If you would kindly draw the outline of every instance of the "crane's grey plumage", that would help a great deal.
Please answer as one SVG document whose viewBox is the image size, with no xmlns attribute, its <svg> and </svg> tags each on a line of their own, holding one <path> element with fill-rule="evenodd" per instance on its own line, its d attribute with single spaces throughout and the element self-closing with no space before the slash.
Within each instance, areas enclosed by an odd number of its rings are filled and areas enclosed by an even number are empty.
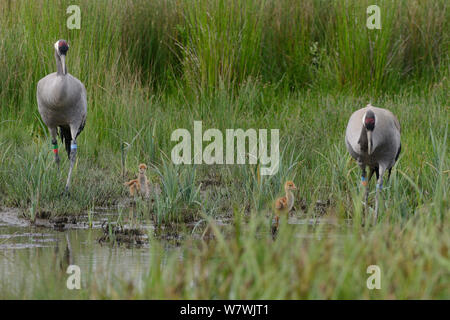
<svg viewBox="0 0 450 320">
<path fill-rule="evenodd" d="M 375 219 L 376 221 L 378 210 L 378 196 L 383 184 L 383 174 L 387 169 L 390 177 L 391 170 L 397 160 L 401 150 L 400 133 L 400 125 L 398 120 L 394 114 L 388 110 L 375 107 L 369 104 L 364 108 L 358 110 L 353 113 L 350 118 L 347 126 L 345 140 L 347 149 L 351 156 L 356 160 L 362 171 L 362 183 L 366 186 L 365 199 L 365 205 L 367 205 L 368 195 L 368 185 L 373 174 L 375 171 L 377 178 L 377 185 L 375 205 Z M 366 165 L 370 170 L 368 179 L 366 179 Z"/>
<path fill-rule="evenodd" d="M 47 126 L 50 132 L 55 155 L 55 161 L 59 167 L 59 157 L 57 143 L 57 139 L 58 130 L 65 147 L 70 162 L 70 166 L 65 189 L 68 193 L 73 167 L 76 159 L 77 145 L 76 139 L 83 129 L 85 124 L 87 112 L 87 99 L 86 90 L 82 82 L 68 73 L 65 61 L 66 56 L 69 46 L 65 40 L 59 40 L 54 44 L 57 71 L 46 76 L 39 81 L 37 85 L 37 95 L 38 109 L 43 121 Z"/>
</svg>

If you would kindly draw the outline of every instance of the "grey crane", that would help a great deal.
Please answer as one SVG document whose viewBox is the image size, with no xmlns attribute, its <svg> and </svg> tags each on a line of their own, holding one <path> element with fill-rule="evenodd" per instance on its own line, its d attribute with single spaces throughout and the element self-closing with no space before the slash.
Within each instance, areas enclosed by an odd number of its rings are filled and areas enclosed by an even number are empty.
<svg viewBox="0 0 450 320">
<path fill-rule="evenodd" d="M 43 121 L 49 129 L 52 140 L 55 161 L 59 169 L 60 158 L 59 158 L 57 141 L 58 127 L 61 139 L 65 146 L 70 163 L 70 166 L 65 188 L 65 192 L 68 193 L 74 164 L 76 160 L 77 146 L 77 138 L 85 126 L 87 111 L 87 100 L 86 89 L 82 82 L 68 73 L 65 61 L 66 56 L 69 46 L 65 40 L 58 40 L 54 45 L 57 71 L 46 76 L 40 80 L 37 85 L 37 100 L 39 112 Z"/>
<path fill-rule="evenodd" d="M 370 179 L 375 171 L 377 179 L 377 184 L 375 200 L 375 222 L 377 218 L 379 203 L 379 193 L 383 185 L 383 175 L 387 169 L 389 179 L 392 168 L 397 160 L 401 151 L 400 132 L 400 125 L 398 119 L 391 111 L 368 104 L 365 108 L 359 109 L 352 114 L 347 125 L 345 140 L 347 149 L 351 156 L 356 160 L 362 171 L 361 179 L 362 183 L 366 188 L 365 195 L 365 206 L 367 206 Z M 370 169 L 368 179 L 366 179 L 366 166 Z"/>
</svg>

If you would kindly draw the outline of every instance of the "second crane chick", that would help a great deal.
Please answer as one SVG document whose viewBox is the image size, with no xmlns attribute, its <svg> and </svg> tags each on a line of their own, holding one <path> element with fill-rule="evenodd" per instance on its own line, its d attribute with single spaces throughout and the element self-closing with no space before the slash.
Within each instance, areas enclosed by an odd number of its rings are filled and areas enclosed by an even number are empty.
<svg viewBox="0 0 450 320">
<path fill-rule="evenodd" d="M 123 184 L 129 187 L 129 189 L 130 195 L 133 196 L 137 193 L 146 198 L 150 197 L 149 196 L 149 182 L 146 176 L 146 173 L 147 167 L 145 164 L 141 163 L 139 166 L 139 172 L 138 177 L 139 178 L 128 181 Z"/>
<path fill-rule="evenodd" d="M 275 201 L 274 206 L 275 216 L 272 222 L 272 234 L 275 235 L 278 229 L 279 222 L 279 218 L 281 214 L 288 214 L 293 207 L 294 203 L 294 195 L 292 191 L 297 189 L 293 181 L 287 181 L 284 187 L 286 195 L 283 197 L 279 198 Z"/>
</svg>

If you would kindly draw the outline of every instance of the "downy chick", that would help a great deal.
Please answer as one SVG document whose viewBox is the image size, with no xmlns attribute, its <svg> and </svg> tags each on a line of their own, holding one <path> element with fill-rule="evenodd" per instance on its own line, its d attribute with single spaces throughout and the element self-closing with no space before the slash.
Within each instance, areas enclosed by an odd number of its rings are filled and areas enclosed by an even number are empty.
<svg viewBox="0 0 450 320">
<path fill-rule="evenodd" d="M 149 182 L 145 174 L 146 172 L 147 166 L 143 163 L 139 165 L 139 171 L 138 178 L 129 181 L 124 183 L 124 185 L 128 186 L 129 190 L 130 196 L 134 196 L 138 193 L 142 196 L 146 198 L 150 197 L 149 196 Z"/>
<path fill-rule="evenodd" d="M 286 195 L 277 199 L 274 204 L 275 217 L 273 218 L 272 225 L 272 234 L 276 234 L 277 230 L 278 230 L 279 220 L 280 215 L 285 214 L 287 215 L 292 208 L 294 204 L 294 196 L 292 191 L 297 189 L 293 181 L 287 181 L 284 187 Z"/>
</svg>

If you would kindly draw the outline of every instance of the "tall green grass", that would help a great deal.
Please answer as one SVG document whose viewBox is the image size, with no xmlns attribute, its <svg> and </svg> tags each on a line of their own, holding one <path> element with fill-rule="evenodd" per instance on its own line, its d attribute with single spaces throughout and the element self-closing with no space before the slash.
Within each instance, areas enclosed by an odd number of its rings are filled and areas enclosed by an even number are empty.
<svg viewBox="0 0 450 320">
<path fill-rule="evenodd" d="M 96 204 L 114 203 L 126 193 L 121 183 L 124 177 L 133 177 L 138 163 L 151 163 L 157 167 L 151 179 L 162 186 L 179 186 L 178 176 L 164 172 L 162 158 L 174 147 L 169 137 L 175 128 L 192 129 L 193 120 L 202 120 L 204 128 L 280 128 L 281 169 L 276 177 L 261 180 L 255 167 L 233 168 L 225 166 L 198 168 L 206 176 L 214 169 L 223 187 L 205 191 L 202 199 L 193 197 L 205 176 L 185 180 L 180 190 L 191 190 L 186 196 L 165 187 L 164 197 L 180 198 L 169 205 L 159 202 L 161 217 L 168 212 L 178 212 L 173 219 L 180 221 L 185 202 L 207 204 L 195 208 L 199 211 L 228 213 L 237 204 L 259 211 L 270 206 L 271 199 L 280 194 L 284 179 L 296 179 L 300 196 L 310 208 L 316 200 L 332 200 L 339 216 L 352 217 L 355 199 L 358 170 L 345 151 L 342 137 L 348 117 L 355 109 L 370 103 L 393 110 L 402 125 L 403 152 L 390 188 L 385 191 L 388 206 L 395 217 L 407 217 L 422 210 L 444 214 L 449 207 L 445 199 L 448 188 L 448 146 L 444 143 L 448 114 L 448 62 L 447 3 L 443 1 L 380 2 L 382 30 L 368 30 L 365 26 L 365 1 L 303 1 L 297 5 L 284 1 L 218 1 L 181 2 L 173 1 L 79 2 L 82 12 L 81 30 L 68 30 L 65 26 L 67 1 L 6 2 L 0 4 L 0 78 L 1 117 L 0 128 L 0 191 L 3 205 L 20 206 L 27 211 L 38 204 L 41 211 L 74 213 Z M 74 179 L 74 193 L 81 192 L 71 206 L 58 196 L 63 174 L 53 174 L 52 158 L 45 151 L 48 146 L 47 129 L 39 120 L 35 98 L 36 82 L 54 69 L 53 42 L 60 38 L 67 38 L 71 45 L 67 61 L 69 70 L 87 85 L 89 110 L 86 128 L 79 138 L 79 160 Z M 78 181 L 84 181 L 84 188 L 77 189 Z M 175 203 L 180 207 L 168 210 Z"/>
<path fill-rule="evenodd" d="M 448 294 L 442 280 L 448 267 L 448 226 L 449 159 L 448 154 L 449 12 L 447 1 L 380 1 L 382 30 L 368 30 L 365 26 L 368 1 L 211 0 L 189 1 L 172 0 L 78 1 L 82 13 L 81 30 L 66 29 L 68 0 L 0 1 L 0 201 L 0 205 L 18 207 L 31 219 L 41 214 L 79 214 L 95 206 L 111 206 L 127 196 L 122 180 L 135 177 L 138 163 L 148 163 L 151 185 L 159 184 L 161 192 L 152 205 L 139 201 L 135 209 L 158 225 L 194 220 L 206 220 L 216 240 L 196 248 L 189 238 L 183 246 L 183 264 L 176 255 L 164 259 L 156 254 L 141 291 L 121 283 L 95 283 L 96 275 L 90 274 L 87 288 L 78 295 L 62 288 L 52 269 L 39 268 L 35 278 L 46 279 L 31 286 L 30 297 L 226 298 L 447 298 Z M 383 203 L 378 226 L 362 225 L 362 198 L 358 168 L 345 149 L 343 137 L 350 113 L 370 103 L 394 111 L 402 126 L 402 153 L 382 193 Z M 37 80 L 55 70 L 53 43 L 63 37 L 71 44 L 67 59 L 68 71 L 84 82 L 88 91 L 88 115 L 86 127 L 78 139 L 79 149 L 70 198 L 61 197 L 68 161 L 63 157 L 59 173 L 54 166 L 46 128 L 40 121 L 35 98 Z M 174 144 L 170 139 L 173 130 L 184 127 L 192 132 L 194 120 L 203 120 L 203 128 L 280 129 L 280 171 L 272 177 L 259 177 L 257 166 L 204 165 L 176 167 L 166 159 Z M 296 217 L 317 222 L 319 217 L 333 221 L 339 226 L 351 225 L 344 231 L 316 229 L 305 239 L 297 237 L 312 230 L 306 224 L 303 230 L 288 224 L 274 243 L 267 231 L 272 200 L 282 194 L 283 182 L 292 178 L 298 187 L 295 207 L 306 204 L 306 211 L 297 210 Z M 366 269 L 369 264 L 381 264 L 387 286 L 377 293 L 365 289 Z M 232 218 L 233 234 L 223 233 L 211 217 Z M 331 204 L 322 216 L 314 210 L 317 199 Z M 12 291 L 0 290 L 1 297 L 18 297 Z M 152 246 L 157 254 L 160 243 L 155 239 Z"/>
<path fill-rule="evenodd" d="M 293 3 L 288 0 L 277 1 L 205 0 L 190 2 L 171 0 L 146 1 L 142 0 L 114 1 L 78 1 L 82 14 L 81 30 L 66 29 L 66 8 L 72 2 L 65 0 L 49 1 L 4 1 L 0 6 L 1 23 L 0 72 L 2 79 L 2 98 L 14 105 L 25 102 L 31 106 L 34 101 L 35 82 L 54 68 L 52 45 L 59 38 L 67 38 L 71 45 L 68 62 L 70 71 L 85 82 L 91 93 L 101 89 L 111 90 L 107 84 L 117 84 L 123 74 L 130 81 L 140 80 L 163 88 L 178 86 L 180 81 L 190 87 L 205 90 L 236 87 L 250 77 L 261 78 L 263 82 L 279 82 L 292 88 L 327 86 L 341 88 L 368 89 L 377 91 L 401 87 L 404 82 L 411 84 L 418 80 L 437 81 L 448 68 L 448 28 L 449 14 L 447 1 L 382 1 L 378 3 L 381 10 L 381 30 L 366 29 L 366 10 L 371 1 L 331 1 L 309 0 Z"/>
<path fill-rule="evenodd" d="M 1 170 L 0 189 L 3 204 L 27 208 L 39 188 L 41 209 L 51 212 L 55 202 L 68 213 L 89 208 L 93 201 L 99 205 L 113 202 L 127 194 L 123 186 L 122 147 L 124 141 L 130 144 L 126 156 L 125 169 L 126 179 L 135 177 L 138 163 L 144 162 L 156 166 L 149 173 L 152 184 L 159 184 L 164 192 L 163 198 L 171 196 L 177 205 L 172 211 L 182 215 L 185 204 L 193 202 L 191 195 L 202 183 L 208 187 L 199 201 L 205 206 L 195 206 L 197 211 L 203 210 L 217 212 L 216 208 L 226 208 L 225 213 L 236 205 L 263 211 L 270 206 L 270 202 L 281 193 L 284 180 L 293 179 L 299 188 L 297 196 L 311 206 L 317 200 L 332 201 L 339 215 L 352 217 L 354 194 L 358 192 L 359 170 L 346 151 L 343 137 L 349 114 L 368 102 L 391 110 L 397 115 L 402 126 L 402 154 L 383 193 L 387 198 L 386 205 L 392 214 L 391 218 L 408 217 L 419 212 L 437 209 L 436 214 L 443 215 L 449 210 L 445 196 L 448 192 L 448 146 L 445 142 L 447 121 L 444 88 L 437 87 L 423 97 L 417 93 L 405 91 L 399 94 L 375 97 L 367 95 L 356 96 L 315 92 L 281 95 L 271 90 L 255 85 L 251 90 L 247 88 L 234 95 L 224 91 L 217 95 L 187 102 L 183 95 L 159 96 L 146 101 L 136 93 L 127 111 L 117 102 L 104 111 L 111 120 L 99 122 L 99 127 L 91 117 L 79 140 L 79 158 L 74 177 L 74 193 L 81 192 L 78 205 L 63 206 L 65 200 L 59 198 L 67 167 L 67 160 L 63 157 L 61 174 L 52 173 L 55 169 L 48 139 L 31 134 L 18 124 L 25 120 L 5 121 L 1 123 L 0 148 Z M 193 133 L 193 121 L 203 119 L 203 128 L 217 128 L 223 131 L 228 128 L 280 128 L 280 170 L 274 177 L 259 177 L 256 166 L 198 165 L 195 179 L 184 179 L 184 169 L 188 177 L 194 172 L 192 168 L 177 168 L 160 160 L 170 153 L 175 143 L 169 140 L 174 128 L 185 128 Z M 254 107 L 255 100 L 248 98 L 258 94 L 262 104 Z M 252 108 L 263 108 L 264 112 L 251 114 Z M 211 175 L 217 183 L 212 185 L 205 183 Z M 190 191 L 182 197 L 182 190 Z M 174 220 L 184 220 L 177 215 Z"/>
</svg>

